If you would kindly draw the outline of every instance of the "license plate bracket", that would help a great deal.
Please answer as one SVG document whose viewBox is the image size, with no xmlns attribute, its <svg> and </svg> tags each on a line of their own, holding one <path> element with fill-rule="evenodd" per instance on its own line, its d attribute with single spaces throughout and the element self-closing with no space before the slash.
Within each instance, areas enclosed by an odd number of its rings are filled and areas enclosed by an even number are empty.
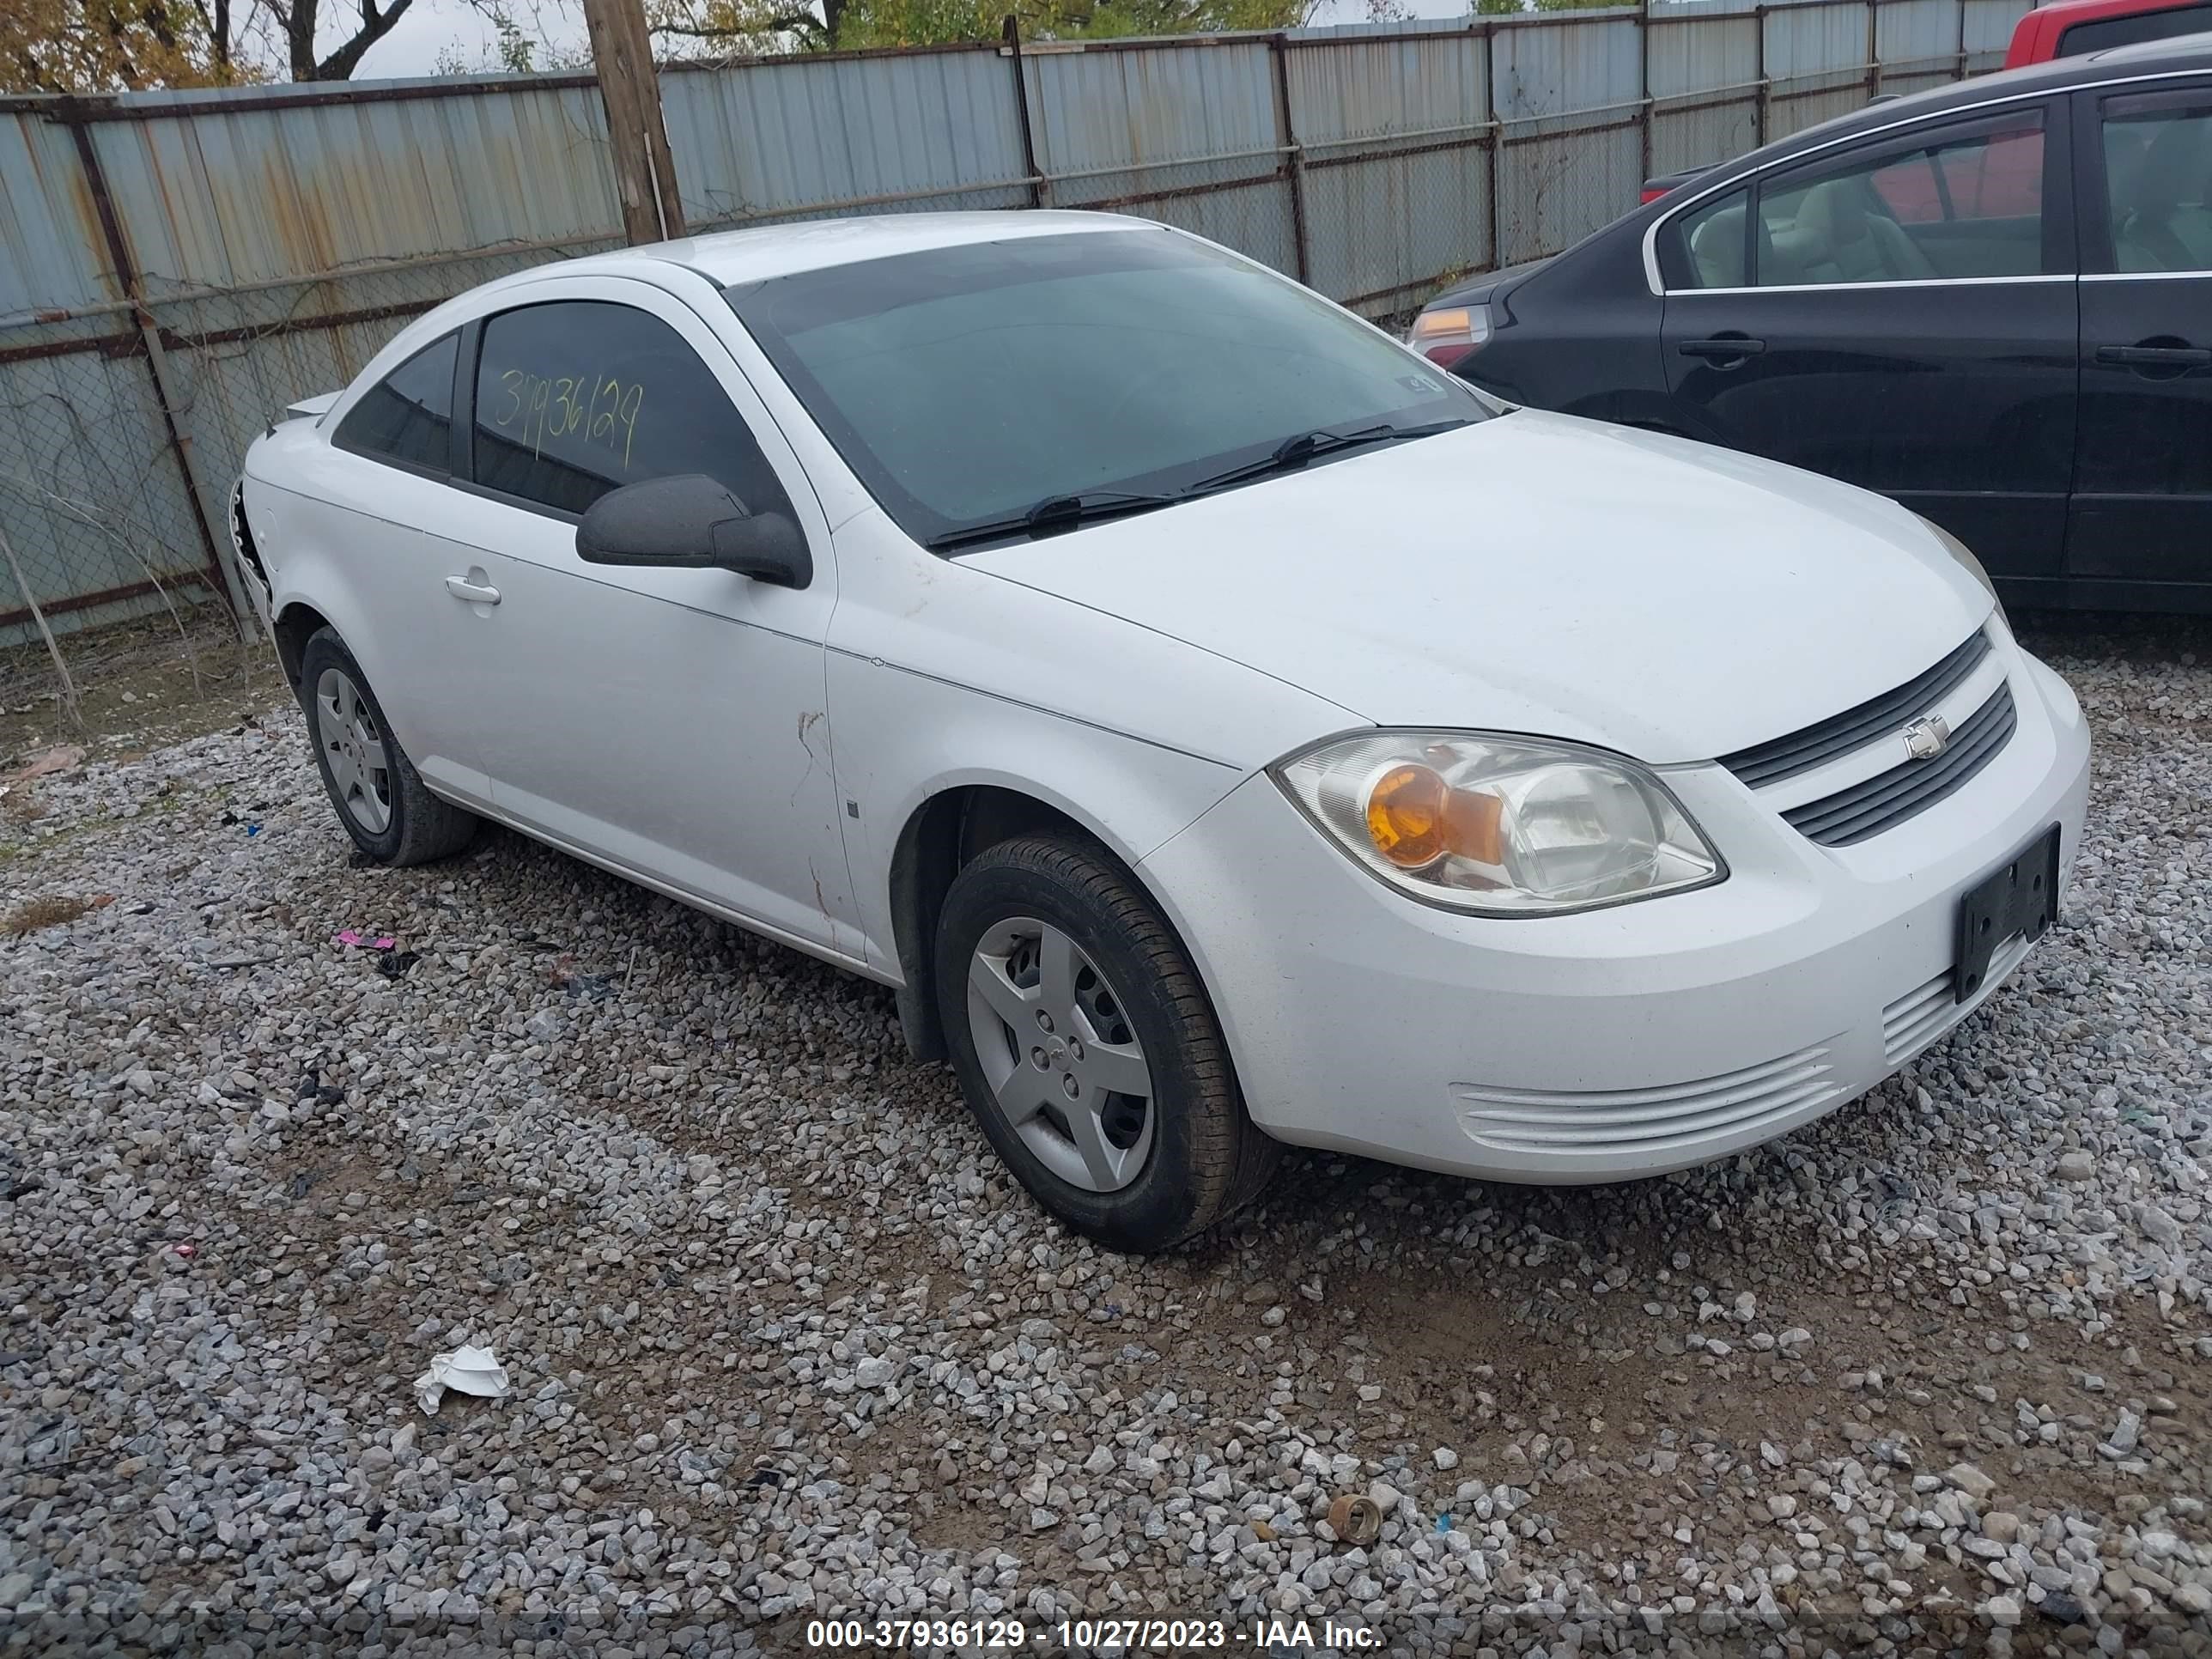
<svg viewBox="0 0 2212 1659">
<path fill-rule="evenodd" d="M 2055 823 L 2033 842 L 1970 890 L 1962 897 L 1959 904 L 1954 994 L 1956 1001 L 1964 1003 L 1982 991 L 1994 952 L 2002 943 L 2017 933 L 2031 943 L 2040 938 L 2057 916 L 2061 830 Z"/>
</svg>

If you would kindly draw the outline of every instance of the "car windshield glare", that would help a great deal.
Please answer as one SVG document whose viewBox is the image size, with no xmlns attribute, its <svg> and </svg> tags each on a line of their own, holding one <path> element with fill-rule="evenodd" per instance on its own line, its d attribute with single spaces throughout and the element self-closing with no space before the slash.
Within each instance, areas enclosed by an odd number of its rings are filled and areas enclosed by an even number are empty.
<svg viewBox="0 0 2212 1659">
<path fill-rule="evenodd" d="M 1224 252 L 1166 230 L 1137 228 L 1010 237 L 793 274 L 727 290 L 732 308 L 880 505 L 917 542 L 973 544 L 977 527 L 1021 519 L 1042 503 L 1104 491 L 1174 496 L 1271 455 L 1293 437 L 1386 427 L 1426 430 L 1485 418 L 1492 410 L 1466 387 L 1308 291 Z M 1081 519 L 1062 513 L 1008 536 L 1065 530 Z M 1326 443 L 1292 453 L 1290 465 L 1317 464 L 1333 452 Z"/>
</svg>

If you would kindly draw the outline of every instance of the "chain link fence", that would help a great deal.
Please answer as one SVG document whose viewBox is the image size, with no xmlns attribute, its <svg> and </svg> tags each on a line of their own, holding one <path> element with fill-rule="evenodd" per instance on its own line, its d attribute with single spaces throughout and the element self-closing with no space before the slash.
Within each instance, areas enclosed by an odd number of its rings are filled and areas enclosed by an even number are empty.
<svg viewBox="0 0 2212 1659">
<path fill-rule="evenodd" d="M 850 214 L 979 206 L 1083 208 L 1143 215 L 1222 241 L 1375 318 L 1403 316 L 1448 279 L 1555 252 L 1632 206 L 1645 175 L 1718 161 L 1890 90 L 1935 83 L 1996 63 L 2021 0 L 1784 0 L 1753 5 L 1653 3 L 1650 8 L 1170 40 L 996 45 L 665 69 L 660 84 L 693 231 Z M 343 386 L 400 326 L 443 300 L 506 272 L 619 245 L 603 115 L 592 77 L 570 75 L 80 100 L 0 99 L 0 649 L 56 650 L 71 633 L 124 617 L 230 603 L 228 494 L 246 445 L 292 401 Z"/>
</svg>

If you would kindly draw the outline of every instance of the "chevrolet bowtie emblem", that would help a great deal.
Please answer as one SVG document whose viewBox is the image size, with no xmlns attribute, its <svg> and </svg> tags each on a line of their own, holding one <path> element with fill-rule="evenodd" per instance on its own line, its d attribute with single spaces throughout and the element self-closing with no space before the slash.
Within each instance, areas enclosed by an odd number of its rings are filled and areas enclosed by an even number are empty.
<svg viewBox="0 0 2212 1659">
<path fill-rule="evenodd" d="M 1932 760 L 1943 754 L 1948 746 L 1952 733 L 1948 721 L 1940 716 L 1921 716 L 1907 723 L 1900 731 L 1910 760 Z"/>
</svg>

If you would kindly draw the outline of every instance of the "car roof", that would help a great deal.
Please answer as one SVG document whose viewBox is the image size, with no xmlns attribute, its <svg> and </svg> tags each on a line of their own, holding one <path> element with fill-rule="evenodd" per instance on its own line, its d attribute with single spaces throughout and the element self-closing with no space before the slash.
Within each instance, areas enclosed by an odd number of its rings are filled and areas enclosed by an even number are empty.
<svg viewBox="0 0 2212 1659">
<path fill-rule="evenodd" d="M 2202 0 L 2050 0 L 2022 15 L 2022 21 L 2034 16 L 2043 27 L 2061 27 L 2069 23 L 2119 16 L 2147 15 L 2200 3 Z"/>
<path fill-rule="evenodd" d="M 1823 122 L 1752 153 L 1764 163 L 1801 148 L 1952 108 L 1970 108 L 1994 100 L 2112 80 L 2118 69 L 2129 76 L 2212 70 L 2212 33 L 2198 33 L 2127 46 L 1984 75 L 1878 103 Z"/>
<path fill-rule="evenodd" d="M 672 240 L 566 261 L 556 268 L 562 273 L 637 274 L 641 264 L 678 264 L 723 287 L 930 249 L 1074 233 L 1142 230 L 1156 232 L 1162 228 L 1152 222 L 1117 215 L 1064 210 L 1007 210 L 993 211 L 929 212 L 854 216 L 763 226 Z M 543 267 L 520 276 L 544 276 Z"/>
</svg>

